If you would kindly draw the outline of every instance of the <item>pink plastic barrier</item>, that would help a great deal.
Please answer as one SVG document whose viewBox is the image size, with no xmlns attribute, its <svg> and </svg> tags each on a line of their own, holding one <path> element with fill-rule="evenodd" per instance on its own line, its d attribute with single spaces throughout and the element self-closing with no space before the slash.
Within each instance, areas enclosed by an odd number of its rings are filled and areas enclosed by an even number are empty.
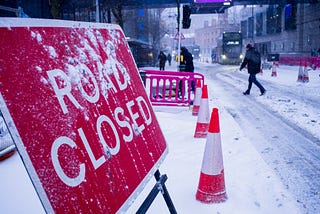
<svg viewBox="0 0 320 214">
<path fill-rule="evenodd" d="M 314 66 L 314 69 L 319 68 L 320 68 L 320 57 L 312 57 L 311 62 L 311 66 Z"/>
<path fill-rule="evenodd" d="M 171 71 L 151 70 L 140 70 L 140 74 L 142 77 L 149 98 L 153 105 L 172 106 L 189 106 L 192 101 L 193 103 L 194 96 L 194 92 L 192 92 L 192 84 L 194 84 L 194 88 L 196 87 L 197 81 L 200 78 L 202 86 L 204 82 L 204 76 L 198 73 L 184 72 Z"/>
<path fill-rule="evenodd" d="M 306 62 L 308 67 L 309 66 L 314 69 L 319 68 L 320 68 L 320 57 L 312 57 L 306 56 L 302 57 L 294 56 L 282 56 L 280 55 L 279 63 L 287 65 L 300 65 L 300 62 L 304 65 Z"/>
</svg>

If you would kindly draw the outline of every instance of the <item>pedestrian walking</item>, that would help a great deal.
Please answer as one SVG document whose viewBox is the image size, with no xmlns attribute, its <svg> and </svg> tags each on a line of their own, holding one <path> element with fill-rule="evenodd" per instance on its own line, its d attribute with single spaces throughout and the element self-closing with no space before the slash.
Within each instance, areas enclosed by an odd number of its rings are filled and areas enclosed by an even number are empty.
<svg viewBox="0 0 320 214">
<path fill-rule="evenodd" d="M 186 47 L 181 47 L 181 54 L 183 57 L 183 61 L 184 62 L 180 63 L 185 65 L 185 70 L 183 71 L 190 72 L 194 72 L 193 56 L 192 55 L 188 50 Z"/>
<path fill-rule="evenodd" d="M 170 53 L 167 55 L 167 59 L 168 61 L 170 67 L 171 65 L 172 57 Z"/>
<path fill-rule="evenodd" d="M 167 59 L 167 58 L 163 51 L 160 51 L 160 53 L 158 57 L 159 62 L 159 66 L 160 70 L 165 70 L 165 63 Z"/>
<path fill-rule="evenodd" d="M 193 57 L 191 53 L 190 53 L 186 47 L 181 47 L 181 59 L 182 59 L 180 67 L 184 69 L 180 69 L 180 71 L 188 72 L 192 72 L 193 74 L 194 70 Z M 195 92 L 195 81 L 191 81 L 191 91 Z M 179 90 L 181 94 L 182 91 L 182 81 L 180 81 L 179 86 Z"/>
<path fill-rule="evenodd" d="M 266 93 L 266 89 L 260 84 L 256 78 L 256 74 L 260 72 L 261 64 L 261 57 L 259 52 L 249 43 L 246 47 L 246 52 L 245 57 L 240 67 L 240 72 L 246 65 L 249 74 L 248 85 L 247 91 L 243 92 L 244 95 L 249 95 L 253 83 L 259 88 L 260 92 L 260 96 L 265 94 Z"/>
</svg>

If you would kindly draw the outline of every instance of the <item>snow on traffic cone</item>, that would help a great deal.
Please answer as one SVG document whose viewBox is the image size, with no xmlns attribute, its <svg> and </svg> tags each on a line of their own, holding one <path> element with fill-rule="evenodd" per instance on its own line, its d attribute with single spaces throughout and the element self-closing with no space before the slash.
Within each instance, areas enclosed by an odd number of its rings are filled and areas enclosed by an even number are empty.
<svg viewBox="0 0 320 214">
<path fill-rule="evenodd" d="M 14 154 L 16 150 L 16 148 L 12 140 L 10 139 L 12 138 L 7 138 L 3 137 L 2 141 L 0 143 L 0 161 L 2 161 L 6 159 Z"/>
<path fill-rule="evenodd" d="M 201 81 L 201 79 L 199 79 L 197 80 L 197 84 L 196 88 L 194 101 L 193 105 L 192 114 L 193 116 L 197 116 L 199 111 L 200 106 L 200 102 L 202 94 Z"/>
<path fill-rule="evenodd" d="M 276 64 L 274 61 L 273 63 L 271 76 L 275 76 L 276 78 L 277 74 L 276 69 Z"/>
<path fill-rule="evenodd" d="M 309 82 L 309 77 L 307 67 L 307 62 L 305 62 L 303 76 L 303 82 Z"/>
<path fill-rule="evenodd" d="M 207 86 L 208 85 L 203 85 L 201 98 L 197 121 L 196 127 L 194 135 L 195 138 L 206 138 L 209 126 L 210 115 L 209 114 L 208 92 Z"/>
<path fill-rule="evenodd" d="M 207 138 L 202 165 L 198 188 L 196 195 L 196 199 L 204 203 L 218 203 L 223 202 L 227 200 L 227 196 L 225 186 L 224 171 L 222 155 L 221 141 L 219 119 L 218 110 L 217 108 L 213 108 L 210 121 L 210 125 Z"/>
<path fill-rule="evenodd" d="M 302 62 L 300 59 L 299 68 L 298 77 L 297 81 L 299 82 L 303 82 L 304 71 L 303 70 L 302 66 Z"/>
</svg>

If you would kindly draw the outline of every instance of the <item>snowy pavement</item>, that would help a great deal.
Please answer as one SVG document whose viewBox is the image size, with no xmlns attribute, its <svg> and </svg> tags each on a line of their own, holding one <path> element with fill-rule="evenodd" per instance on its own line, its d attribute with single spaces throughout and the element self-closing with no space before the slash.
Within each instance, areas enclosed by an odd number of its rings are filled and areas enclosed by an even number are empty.
<svg viewBox="0 0 320 214">
<path fill-rule="evenodd" d="M 241 94 L 247 84 L 247 75 L 245 71 L 239 72 L 235 66 L 224 66 L 196 63 L 196 69 L 205 75 L 205 81 L 209 89 L 209 103 L 210 109 L 216 106 L 219 110 L 225 180 L 225 184 L 228 198 L 226 202 L 218 204 L 203 204 L 194 198 L 197 190 L 206 139 L 197 139 L 193 137 L 198 117 L 192 116 L 190 109 L 185 107 L 155 107 L 154 110 L 169 147 L 169 153 L 159 170 L 168 176 L 166 184 L 171 197 L 178 213 L 190 214 L 197 213 L 247 213 L 251 214 L 288 213 L 320 213 L 319 188 L 315 189 L 319 183 L 315 178 L 320 176 L 319 168 L 310 169 L 314 167 L 319 167 L 319 136 L 318 132 L 320 125 L 319 106 L 320 86 L 319 70 L 310 72 L 310 83 L 297 83 L 297 67 L 278 67 L 278 77 L 271 77 L 270 70 L 264 71 L 263 75 L 257 77 L 268 90 L 266 96 L 259 97 L 257 88 L 253 87 L 252 95 L 246 97 Z M 36 194 L 19 157 L 17 152 L 14 156 L 0 163 L 0 186 L 1 190 L 0 201 L 1 213 L 45 213 Z M 151 179 L 143 191 L 126 213 L 135 213 L 155 183 L 155 179 Z M 160 194 L 152 204 L 148 213 L 169 213 L 163 199 Z M 298 167 L 304 167 L 298 173 Z M 298 183 L 296 179 L 305 179 Z M 309 183 L 313 177 L 314 183 Z"/>
</svg>

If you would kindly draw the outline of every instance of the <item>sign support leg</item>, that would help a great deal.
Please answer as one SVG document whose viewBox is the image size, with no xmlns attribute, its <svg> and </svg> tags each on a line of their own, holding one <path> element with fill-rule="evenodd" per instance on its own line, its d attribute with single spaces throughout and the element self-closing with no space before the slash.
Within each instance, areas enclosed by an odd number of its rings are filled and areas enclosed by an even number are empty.
<svg viewBox="0 0 320 214">
<path fill-rule="evenodd" d="M 177 214 L 177 212 L 171 199 L 167 189 L 164 183 L 167 179 L 167 177 L 165 174 L 163 175 L 160 174 L 159 170 L 157 170 L 154 175 L 157 182 L 154 186 L 150 193 L 149 193 L 147 197 L 136 213 L 137 214 L 144 214 L 149 208 L 155 198 L 160 191 L 162 194 L 170 212 L 170 214 Z"/>
</svg>

